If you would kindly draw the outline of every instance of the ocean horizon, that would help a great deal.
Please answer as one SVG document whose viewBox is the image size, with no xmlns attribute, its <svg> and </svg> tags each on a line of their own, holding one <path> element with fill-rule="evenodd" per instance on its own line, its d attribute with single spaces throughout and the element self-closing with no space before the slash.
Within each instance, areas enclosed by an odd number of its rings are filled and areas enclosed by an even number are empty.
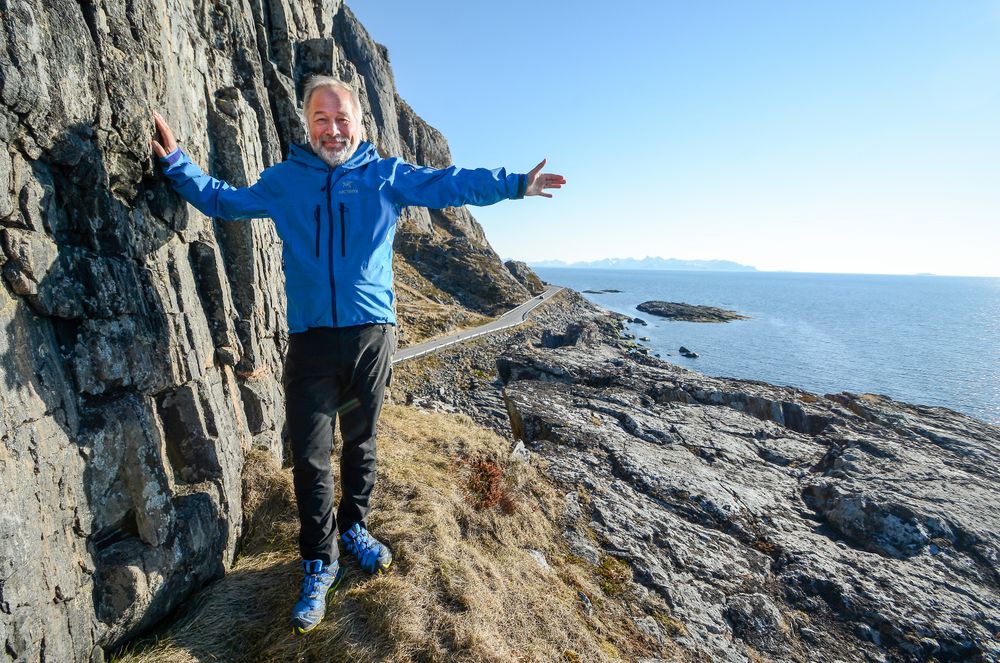
<svg viewBox="0 0 1000 663">
<path fill-rule="evenodd" d="M 535 271 L 546 282 L 573 288 L 601 307 L 647 321 L 647 326 L 632 323 L 629 330 L 638 337 L 649 336 L 646 346 L 666 360 L 712 376 L 757 380 L 796 387 L 821 394 L 845 391 L 882 394 L 907 403 L 946 407 L 994 424 L 1000 424 L 1000 278 L 921 274 L 897 275 L 750 271 L 616 270 L 603 268 L 535 267 Z M 671 321 L 635 310 L 637 305 L 650 299 L 727 308 L 750 318 L 721 324 Z M 682 345 L 699 354 L 695 360 L 679 356 L 677 351 Z M 621 290 L 617 292 L 587 293 L 583 291 Z"/>
</svg>

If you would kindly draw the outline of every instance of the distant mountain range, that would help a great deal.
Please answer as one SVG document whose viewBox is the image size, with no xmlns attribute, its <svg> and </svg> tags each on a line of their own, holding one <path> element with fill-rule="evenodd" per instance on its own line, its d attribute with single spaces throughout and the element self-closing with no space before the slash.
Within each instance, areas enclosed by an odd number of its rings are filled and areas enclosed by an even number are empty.
<svg viewBox="0 0 1000 663">
<path fill-rule="evenodd" d="M 722 260 L 681 260 L 672 258 L 666 259 L 659 257 L 646 257 L 641 259 L 633 258 L 618 258 L 576 262 L 569 263 L 559 260 L 551 260 L 532 262 L 527 263 L 530 267 L 551 268 L 625 269 L 687 270 L 714 271 L 757 271 L 755 267 L 740 264 L 732 261 Z"/>
</svg>

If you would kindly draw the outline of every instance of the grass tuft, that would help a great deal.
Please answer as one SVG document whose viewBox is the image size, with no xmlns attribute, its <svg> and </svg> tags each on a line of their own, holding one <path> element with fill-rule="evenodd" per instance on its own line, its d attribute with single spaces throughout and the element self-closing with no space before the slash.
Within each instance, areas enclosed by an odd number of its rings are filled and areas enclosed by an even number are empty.
<svg viewBox="0 0 1000 663">
<path fill-rule="evenodd" d="M 653 613 L 653 617 L 660 624 L 664 631 L 671 638 L 687 636 L 687 630 L 685 625 L 668 611 L 658 610 Z"/>
<path fill-rule="evenodd" d="M 602 558 L 597 571 L 599 578 L 599 586 L 606 595 L 616 597 L 623 595 L 629 586 L 633 579 L 631 567 L 625 562 L 608 555 Z"/>
<path fill-rule="evenodd" d="M 496 460 L 486 457 L 479 457 L 472 460 L 470 464 L 468 478 L 466 484 L 469 492 L 474 501 L 477 508 L 481 510 L 497 507 L 504 514 L 510 516 L 518 511 L 517 499 L 515 495 L 516 483 L 512 478 L 510 459 L 502 464 Z"/>
</svg>

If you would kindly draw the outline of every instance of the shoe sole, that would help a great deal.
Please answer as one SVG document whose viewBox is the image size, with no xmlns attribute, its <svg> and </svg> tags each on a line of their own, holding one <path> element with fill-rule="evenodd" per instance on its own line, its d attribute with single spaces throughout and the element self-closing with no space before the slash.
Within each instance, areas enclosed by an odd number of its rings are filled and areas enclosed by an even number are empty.
<svg viewBox="0 0 1000 663">
<path fill-rule="evenodd" d="M 339 586 L 345 574 L 345 569 L 342 565 L 338 570 L 338 571 L 334 581 L 328 589 L 324 598 L 324 602 L 329 602 L 330 595 L 335 592 Z M 321 623 L 322 619 L 314 624 L 305 628 L 298 626 L 292 626 L 292 635 L 300 635 L 308 633 L 316 628 Z"/>
</svg>

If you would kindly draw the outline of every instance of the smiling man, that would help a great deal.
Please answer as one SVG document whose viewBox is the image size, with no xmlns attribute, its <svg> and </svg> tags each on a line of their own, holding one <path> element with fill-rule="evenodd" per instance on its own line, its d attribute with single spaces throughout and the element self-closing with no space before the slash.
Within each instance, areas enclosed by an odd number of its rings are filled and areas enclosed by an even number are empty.
<svg viewBox="0 0 1000 663">
<path fill-rule="evenodd" d="M 426 168 L 378 155 L 374 146 L 362 140 L 361 104 L 354 90 L 338 79 L 316 75 L 305 86 L 302 109 L 310 144 L 291 147 L 287 160 L 265 170 L 253 186 L 237 189 L 202 172 L 179 148 L 165 119 L 153 112 L 159 139 L 150 142 L 178 194 L 206 215 L 226 219 L 271 218 L 282 241 L 288 313 L 289 347 L 285 370 L 286 417 L 293 453 L 293 476 L 300 520 L 300 549 L 305 573 L 300 599 L 293 608 L 291 623 L 300 633 L 314 628 L 325 615 L 326 597 L 342 578 L 338 543 L 370 574 L 387 569 L 393 560 L 390 548 L 369 533 L 365 521 L 376 476 L 375 432 L 395 346 L 392 246 L 398 217 L 404 206 L 444 207 L 489 204 L 532 195 L 552 197 L 546 190 L 563 186 L 565 178 L 541 172 L 544 160 L 527 174 L 509 174 L 503 169 Z M 331 459 L 334 417 L 340 420 L 343 446 L 340 463 L 341 500 L 334 515 Z"/>
</svg>

